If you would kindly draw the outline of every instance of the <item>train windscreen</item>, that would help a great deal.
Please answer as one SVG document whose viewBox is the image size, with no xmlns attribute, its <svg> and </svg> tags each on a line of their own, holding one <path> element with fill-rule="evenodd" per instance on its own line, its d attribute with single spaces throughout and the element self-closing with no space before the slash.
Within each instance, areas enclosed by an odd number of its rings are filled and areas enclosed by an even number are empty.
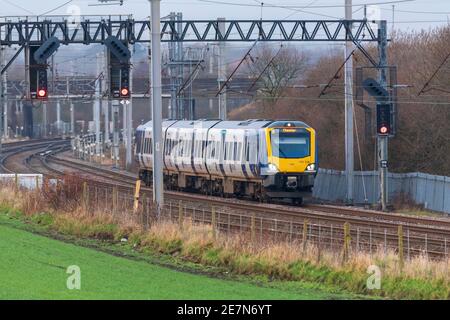
<svg viewBox="0 0 450 320">
<path fill-rule="evenodd" d="M 310 155 L 310 134 L 307 130 L 303 129 L 295 128 L 287 128 L 285 129 L 273 129 L 271 132 L 271 142 L 272 156 L 280 158 L 302 158 L 306 157 Z"/>
</svg>

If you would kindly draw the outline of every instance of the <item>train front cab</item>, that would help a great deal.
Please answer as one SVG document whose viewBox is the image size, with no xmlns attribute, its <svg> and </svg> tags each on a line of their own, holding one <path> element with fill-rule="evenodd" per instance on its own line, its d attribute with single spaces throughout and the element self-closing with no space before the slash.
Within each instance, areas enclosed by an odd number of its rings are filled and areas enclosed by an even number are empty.
<svg viewBox="0 0 450 320">
<path fill-rule="evenodd" d="M 270 198 L 288 198 L 295 202 L 301 203 L 304 197 L 311 196 L 318 165 L 317 160 L 316 135 L 314 129 L 301 122 L 296 121 L 288 122 L 279 121 L 272 124 L 266 130 L 266 138 L 268 150 L 268 164 L 265 171 L 264 187 L 266 196 Z"/>
</svg>

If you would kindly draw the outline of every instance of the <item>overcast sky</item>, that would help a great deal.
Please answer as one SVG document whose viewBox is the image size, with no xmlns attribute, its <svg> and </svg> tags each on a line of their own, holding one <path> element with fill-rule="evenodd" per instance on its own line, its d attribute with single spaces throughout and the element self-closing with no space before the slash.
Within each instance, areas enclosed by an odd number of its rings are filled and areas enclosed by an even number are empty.
<svg viewBox="0 0 450 320">
<path fill-rule="evenodd" d="M 261 1 L 265 4 L 262 10 L 262 18 L 267 19 L 338 19 L 344 16 L 344 0 L 256 0 L 161 0 L 161 13 L 163 17 L 173 11 L 183 13 L 185 19 L 214 19 L 218 17 L 224 17 L 228 19 L 261 19 Z M 362 18 L 364 10 L 362 4 L 378 4 L 382 19 L 388 20 L 390 29 L 393 21 L 395 29 L 410 30 L 418 30 L 448 24 L 450 19 L 450 0 L 401 0 L 397 1 L 389 0 L 353 0 L 354 8 L 354 18 Z M 2 16 L 29 15 L 39 15 L 48 12 L 52 15 L 70 15 L 79 8 L 81 15 L 133 14 L 136 19 L 141 19 L 149 16 L 149 0 L 124 0 L 123 6 L 115 5 L 107 5 L 97 6 L 101 2 L 97 0 L 44 0 L 40 1 L 30 0 L 0 0 Z M 392 22 L 393 6 L 394 5 L 394 19 Z M 273 6 L 286 6 L 283 8 L 277 8 Z"/>
</svg>

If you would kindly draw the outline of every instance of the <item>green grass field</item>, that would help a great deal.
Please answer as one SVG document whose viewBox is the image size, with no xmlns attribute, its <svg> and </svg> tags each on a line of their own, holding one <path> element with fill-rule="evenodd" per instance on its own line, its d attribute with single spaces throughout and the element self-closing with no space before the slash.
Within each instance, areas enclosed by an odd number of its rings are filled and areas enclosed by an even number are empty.
<svg viewBox="0 0 450 320">
<path fill-rule="evenodd" d="M 14 225 L 0 224 L 0 299 L 324 299 L 349 298 L 345 296 L 337 296 L 311 288 L 300 289 L 289 282 L 277 287 L 258 286 L 249 282 L 225 280 L 189 273 L 185 273 L 140 261 L 110 255 L 106 253 L 37 235 L 14 227 Z M 67 279 L 70 275 L 65 272 L 70 265 L 79 265 L 81 272 L 81 290 L 69 290 L 66 286 Z"/>
</svg>

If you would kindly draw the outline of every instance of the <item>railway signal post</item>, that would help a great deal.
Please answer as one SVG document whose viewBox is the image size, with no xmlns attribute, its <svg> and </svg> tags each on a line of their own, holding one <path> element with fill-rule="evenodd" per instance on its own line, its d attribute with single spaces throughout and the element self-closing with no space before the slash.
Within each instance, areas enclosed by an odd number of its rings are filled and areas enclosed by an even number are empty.
<svg viewBox="0 0 450 320">
<path fill-rule="evenodd" d="M 388 143 L 389 136 L 386 134 L 382 134 L 380 135 L 377 131 L 378 151 L 378 164 L 380 175 L 380 197 L 382 210 L 386 212 L 389 199 L 388 201 Z M 379 21 L 379 31 L 378 29 L 379 37 L 379 70 L 378 72 L 379 82 L 382 88 L 387 89 L 386 65 L 387 67 L 387 24 L 385 20 L 382 21 Z"/>
</svg>

